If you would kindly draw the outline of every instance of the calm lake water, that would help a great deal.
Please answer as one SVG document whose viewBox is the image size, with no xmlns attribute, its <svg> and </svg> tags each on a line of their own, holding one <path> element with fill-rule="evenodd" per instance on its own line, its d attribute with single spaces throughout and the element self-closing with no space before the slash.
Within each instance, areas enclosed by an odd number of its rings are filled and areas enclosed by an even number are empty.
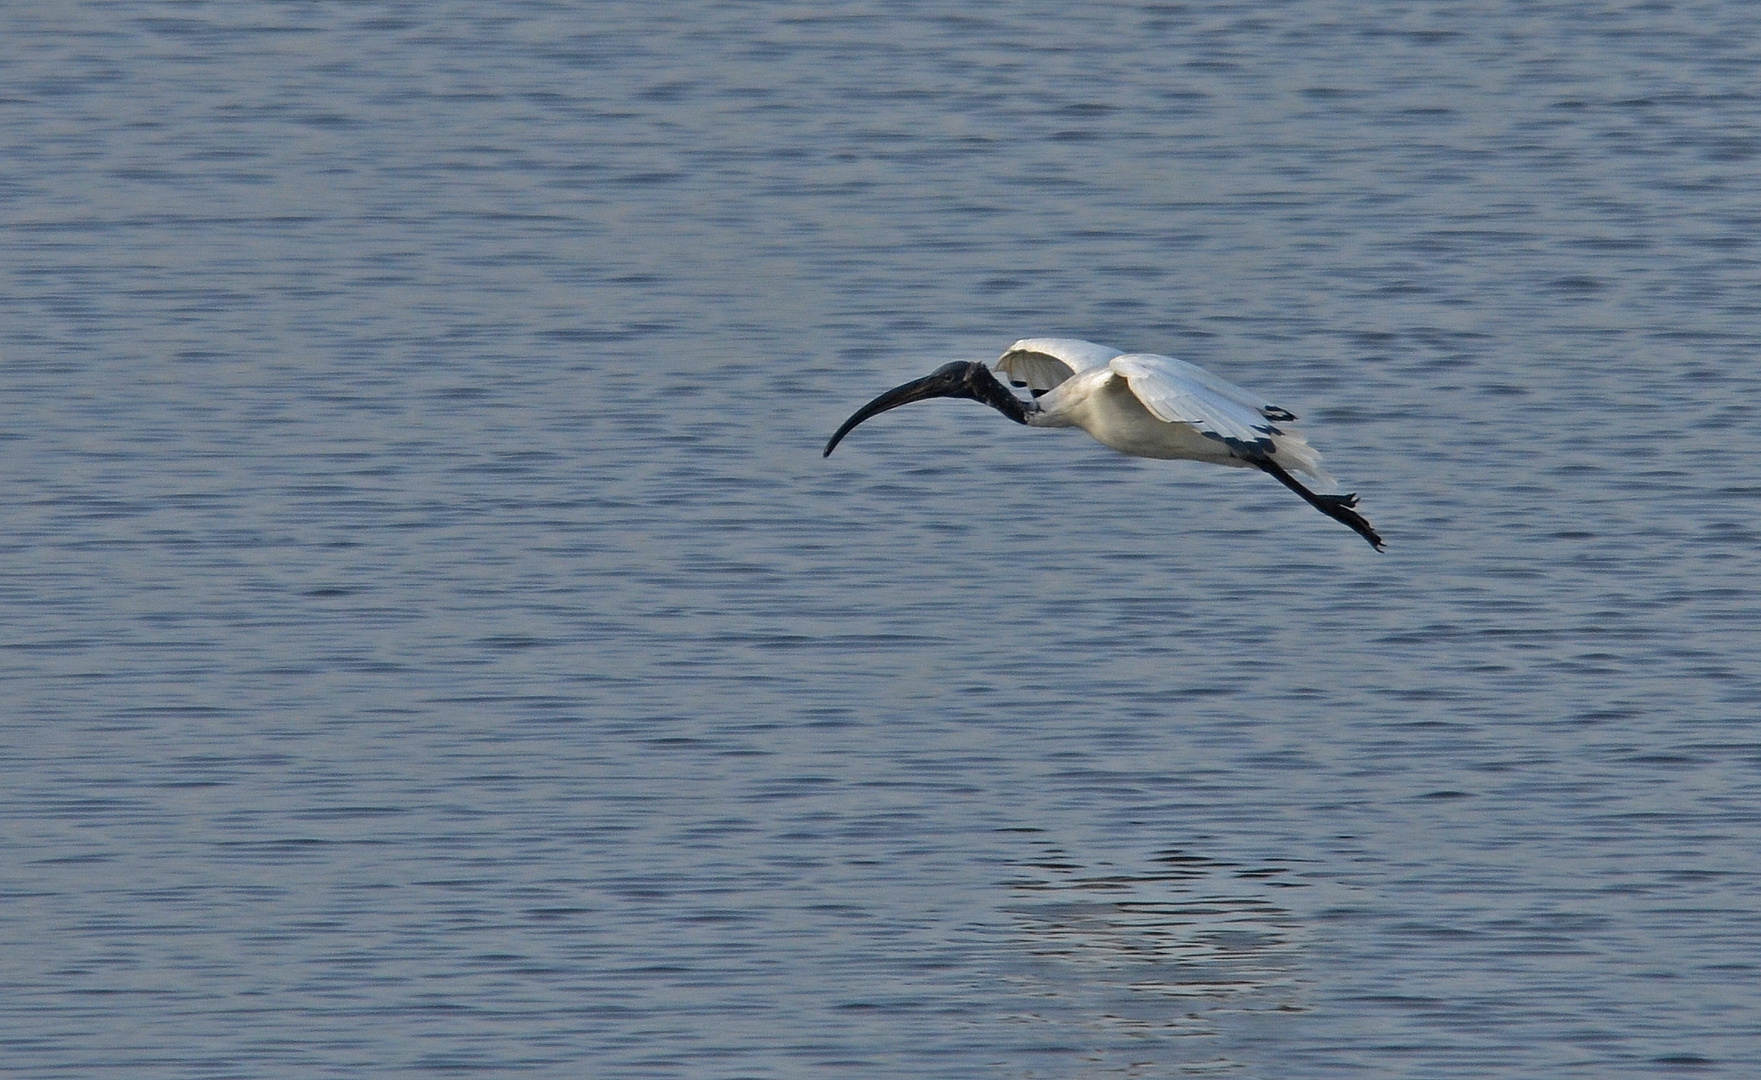
<svg viewBox="0 0 1761 1080">
<path fill-rule="evenodd" d="M 1046 3 L 14 4 L 0 14 L 0 686 L 0 1055 L 15 1078 L 86 1077 L 1470 1077 L 1761 1076 L 1761 476 L 1761 24 L 1751 3 Z M 825 436 L 879 390 L 1040 333 L 1189 358 L 1288 407 L 1390 544 L 1383 556 L 1258 473 L 1120 458 L 1077 433 L 1024 431 L 972 402 L 939 402 L 874 420 L 823 461 Z"/>
</svg>

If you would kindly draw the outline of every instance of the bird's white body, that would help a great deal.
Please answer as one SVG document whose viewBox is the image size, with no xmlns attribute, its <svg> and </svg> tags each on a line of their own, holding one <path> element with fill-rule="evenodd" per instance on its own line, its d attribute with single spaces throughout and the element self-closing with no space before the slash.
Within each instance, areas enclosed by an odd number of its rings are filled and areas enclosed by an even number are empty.
<svg viewBox="0 0 1761 1080">
<path fill-rule="evenodd" d="M 1018 385 L 1036 392 L 1038 409 L 1026 418 L 1031 427 L 1078 427 L 1109 448 L 1134 457 L 1190 460 L 1240 467 L 1255 467 L 1254 456 L 1273 455 L 1284 466 L 1329 482 L 1316 453 L 1301 436 L 1273 422 L 1295 417 L 1201 368 L 1170 357 L 1146 353 L 1130 354 L 1079 339 L 1037 339 L 1018 340 L 994 366 Z"/>
<path fill-rule="evenodd" d="M 1038 400 L 1040 411 L 1029 415 L 1029 426 L 1053 428 L 1073 427 L 1083 430 L 1103 445 L 1126 455 L 1149 458 L 1198 460 L 1218 464 L 1248 466 L 1223 443 L 1208 437 L 1189 424 L 1167 422 L 1155 417 L 1132 391 L 1127 380 L 1118 377 L 1110 368 L 1099 368 L 1074 376 Z"/>
</svg>

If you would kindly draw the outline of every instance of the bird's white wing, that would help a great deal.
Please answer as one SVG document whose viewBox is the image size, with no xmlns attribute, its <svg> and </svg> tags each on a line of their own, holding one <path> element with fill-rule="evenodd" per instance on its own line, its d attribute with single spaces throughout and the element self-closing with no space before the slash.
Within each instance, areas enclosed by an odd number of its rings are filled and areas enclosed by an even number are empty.
<svg viewBox="0 0 1761 1080">
<path fill-rule="evenodd" d="M 1237 450 L 1250 453 L 1273 454 L 1280 448 L 1273 438 L 1284 434 L 1250 393 L 1194 365 L 1166 356 L 1139 353 L 1114 356 L 1109 362 L 1112 371 L 1126 379 L 1133 393 L 1151 414 L 1165 422 L 1187 424 Z"/>
<path fill-rule="evenodd" d="M 1006 375 L 1014 385 L 1029 387 L 1035 398 L 1054 388 L 1078 372 L 1105 365 L 1115 357 L 1122 355 L 1120 350 L 1080 339 L 1033 338 L 1019 340 L 1007 350 L 993 367 Z"/>
</svg>

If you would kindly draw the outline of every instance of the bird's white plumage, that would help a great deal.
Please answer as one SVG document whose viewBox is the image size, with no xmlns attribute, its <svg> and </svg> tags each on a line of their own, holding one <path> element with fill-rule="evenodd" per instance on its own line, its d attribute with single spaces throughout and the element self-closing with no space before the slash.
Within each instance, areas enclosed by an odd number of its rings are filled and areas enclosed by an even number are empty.
<svg viewBox="0 0 1761 1080">
<path fill-rule="evenodd" d="M 1029 338 L 1016 341 L 1004 355 L 1019 353 L 1037 353 L 1052 357 L 1066 364 L 1072 373 L 1103 365 L 1113 358 L 1122 354 L 1122 350 L 1080 339 L 1044 338 Z"/>
<path fill-rule="evenodd" d="M 1121 350 L 1079 339 L 1031 338 L 1017 341 L 1008 349 L 994 366 L 1016 385 L 1029 387 L 1037 396 L 1058 386 L 1074 374 L 1107 364 L 1113 358 L 1122 354 Z"/>
<path fill-rule="evenodd" d="M 1286 466 L 1326 481 L 1332 480 L 1319 465 L 1319 456 L 1300 435 L 1282 427 L 1270 417 L 1290 417 L 1284 410 L 1196 365 L 1158 354 L 1130 353 L 1080 339 L 1028 338 L 1014 343 L 994 367 L 1018 384 L 1045 395 L 1039 402 L 1046 413 L 1037 425 L 1081 427 L 1116 449 L 1145 456 L 1163 456 L 1145 451 L 1158 438 L 1134 417 L 1125 414 L 1104 386 L 1110 377 L 1123 378 L 1138 403 L 1157 421 L 1193 430 L 1223 445 L 1213 453 L 1171 431 L 1160 437 L 1166 455 L 1248 464 L 1247 459 L 1233 454 L 1270 453 Z M 1113 437 L 1102 434 L 1109 427 Z"/>
<path fill-rule="evenodd" d="M 1254 406 L 1242 403 L 1238 396 L 1214 385 L 1222 380 L 1197 380 L 1191 373 L 1201 370 L 1172 358 L 1155 354 L 1126 354 L 1111 359 L 1110 370 L 1128 381 L 1131 391 L 1150 413 L 1163 422 L 1191 424 L 1202 432 L 1244 449 L 1255 447 L 1271 449 L 1271 436 L 1279 430 Z"/>
</svg>

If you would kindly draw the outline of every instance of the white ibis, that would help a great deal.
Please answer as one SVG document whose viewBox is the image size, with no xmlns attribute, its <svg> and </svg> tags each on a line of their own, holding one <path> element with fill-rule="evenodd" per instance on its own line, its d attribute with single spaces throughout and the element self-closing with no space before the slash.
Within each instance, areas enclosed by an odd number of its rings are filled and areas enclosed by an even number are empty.
<svg viewBox="0 0 1761 1080">
<path fill-rule="evenodd" d="M 872 416 L 912 402 L 937 397 L 969 398 L 989 405 L 1021 425 L 1049 428 L 1079 427 L 1102 444 L 1127 455 L 1165 459 L 1185 459 L 1263 470 L 1324 514 L 1352 528 L 1379 551 L 1385 544 L 1367 520 L 1355 511 L 1356 494 L 1317 494 L 1292 477 L 1292 469 L 1330 484 L 1332 479 L 1319 467 L 1318 455 L 1299 434 L 1279 426 L 1297 417 L 1193 364 L 1157 354 L 1129 353 L 1078 339 L 1032 338 L 1016 342 L 993 366 L 1016 386 L 1029 388 L 1032 400 L 1023 400 L 1003 385 L 983 362 L 955 361 L 925 377 L 889 390 L 853 413 L 827 442 L 822 456 L 827 456 L 850 431 Z"/>
</svg>

